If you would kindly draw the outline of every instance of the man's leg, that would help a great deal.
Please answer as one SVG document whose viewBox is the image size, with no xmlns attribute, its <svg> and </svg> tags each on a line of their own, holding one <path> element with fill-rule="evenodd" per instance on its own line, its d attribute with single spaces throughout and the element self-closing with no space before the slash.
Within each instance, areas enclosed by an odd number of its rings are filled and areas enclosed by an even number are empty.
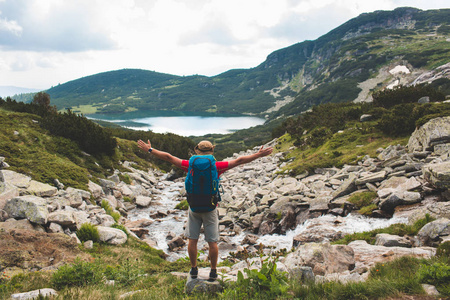
<svg viewBox="0 0 450 300">
<path fill-rule="evenodd" d="M 192 269 L 193 268 L 197 266 L 197 245 L 198 239 L 188 239 L 188 253 Z"/>
<path fill-rule="evenodd" d="M 217 242 L 208 242 L 209 246 L 209 256 L 211 265 L 211 269 L 215 269 L 217 268 L 218 254 L 218 247 Z"/>
</svg>

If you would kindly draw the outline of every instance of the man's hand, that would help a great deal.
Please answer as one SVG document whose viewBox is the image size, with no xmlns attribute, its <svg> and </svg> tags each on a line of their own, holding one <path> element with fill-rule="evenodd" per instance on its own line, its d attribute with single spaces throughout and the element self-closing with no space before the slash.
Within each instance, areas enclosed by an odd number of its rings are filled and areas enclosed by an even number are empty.
<svg viewBox="0 0 450 300">
<path fill-rule="evenodd" d="M 148 139 L 148 143 L 143 142 L 145 141 L 139 140 L 136 142 L 138 143 L 138 147 L 145 151 L 146 152 L 147 152 L 152 148 L 151 145 L 150 141 Z"/>
<path fill-rule="evenodd" d="M 271 154 L 273 150 L 273 148 L 272 147 L 264 148 L 264 146 L 261 146 L 261 147 L 257 153 L 258 157 L 263 157 Z"/>
</svg>

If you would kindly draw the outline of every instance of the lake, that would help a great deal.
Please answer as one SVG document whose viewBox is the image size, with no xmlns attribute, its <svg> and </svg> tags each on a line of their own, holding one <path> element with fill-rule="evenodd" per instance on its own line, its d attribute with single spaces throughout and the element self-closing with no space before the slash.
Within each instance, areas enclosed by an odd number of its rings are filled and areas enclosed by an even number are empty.
<svg viewBox="0 0 450 300">
<path fill-rule="evenodd" d="M 150 130 L 156 133 L 166 133 L 168 132 L 183 136 L 201 136 L 214 133 L 219 134 L 226 134 L 238 130 L 264 124 L 265 119 L 251 116 L 235 115 L 198 114 L 192 113 L 159 111 L 137 111 L 133 112 L 116 114 L 96 114 L 86 115 L 87 118 L 108 121 L 133 130 Z"/>
</svg>

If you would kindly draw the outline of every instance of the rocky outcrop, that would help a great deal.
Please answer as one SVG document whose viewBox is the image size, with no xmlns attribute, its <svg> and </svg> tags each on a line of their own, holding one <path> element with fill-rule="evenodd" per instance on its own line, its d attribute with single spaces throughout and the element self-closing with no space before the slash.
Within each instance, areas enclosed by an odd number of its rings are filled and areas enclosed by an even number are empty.
<svg viewBox="0 0 450 300">
<path fill-rule="evenodd" d="M 49 213 L 47 207 L 47 202 L 42 198 L 34 196 L 20 196 L 7 201 L 4 209 L 10 217 L 14 218 L 23 219 L 23 218 L 27 219 L 31 222 L 42 225 L 47 223 Z"/>
<path fill-rule="evenodd" d="M 355 267 L 355 262 L 353 249 L 351 247 L 344 245 L 331 245 L 328 243 L 308 243 L 298 247 L 293 253 L 288 254 L 284 260 L 280 260 L 288 267 L 290 274 L 295 274 L 297 273 L 296 269 L 305 266 L 311 267 L 315 275 L 323 275 L 331 273 L 339 273 L 348 270 L 353 270 Z"/>
<path fill-rule="evenodd" d="M 439 144 L 446 144 L 450 143 L 450 116 L 448 117 L 442 117 L 433 119 L 428 122 L 415 131 L 414 131 L 409 140 L 408 145 L 408 150 L 411 152 L 434 151 L 434 147 Z"/>
</svg>

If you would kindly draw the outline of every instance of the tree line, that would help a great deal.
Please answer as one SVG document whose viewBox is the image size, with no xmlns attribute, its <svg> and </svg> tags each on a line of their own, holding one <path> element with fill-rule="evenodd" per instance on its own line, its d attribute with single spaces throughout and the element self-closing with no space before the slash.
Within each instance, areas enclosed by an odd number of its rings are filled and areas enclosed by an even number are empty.
<svg viewBox="0 0 450 300">
<path fill-rule="evenodd" d="M 413 86 L 399 86 L 391 90 L 385 90 L 373 93 L 373 103 L 328 103 L 315 106 L 309 111 L 294 117 L 288 118 L 278 127 L 273 130 L 272 137 L 278 137 L 287 132 L 294 138 L 296 145 L 317 147 L 337 131 L 345 129 L 347 122 L 359 121 L 362 114 L 369 114 L 371 118 L 368 126 L 375 130 L 379 130 L 388 136 L 408 136 L 417 128 L 432 118 L 450 115 L 450 104 L 436 105 L 432 103 L 418 103 L 419 98 L 428 97 L 430 102 L 443 101 L 448 88 L 439 88 L 426 84 Z M 446 79 L 443 85 L 449 85 L 450 80 Z"/>
<path fill-rule="evenodd" d="M 119 138 L 134 141 L 138 139 L 151 140 L 152 144 L 163 150 L 180 157 L 188 157 L 189 153 L 193 148 L 194 144 L 192 140 L 173 134 L 158 134 L 151 132 L 129 130 L 121 128 L 106 128 L 101 126 L 82 115 L 72 112 L 70 109 L 64 112 L 57 112 L 56 107 L 50 105 L 50 96 L 44 92 L 40 92 L 35 95 L 31 103 L 18 102 L 7 96 L 6 100 L 0 98 L 0 108 L 7 110 L 33 114 L 41 117 L 39 124 L 43 128 L 47 130 L 53 135 L 64 137 L 74 141 L 79 145 L 80 149 L 94 156 L 102 155 L 106 155 L 110 156 L 114 154 L 118 144 L 116 139 Z M 146 155 L 140 152 L 140 156 Z"/>
</svg>

